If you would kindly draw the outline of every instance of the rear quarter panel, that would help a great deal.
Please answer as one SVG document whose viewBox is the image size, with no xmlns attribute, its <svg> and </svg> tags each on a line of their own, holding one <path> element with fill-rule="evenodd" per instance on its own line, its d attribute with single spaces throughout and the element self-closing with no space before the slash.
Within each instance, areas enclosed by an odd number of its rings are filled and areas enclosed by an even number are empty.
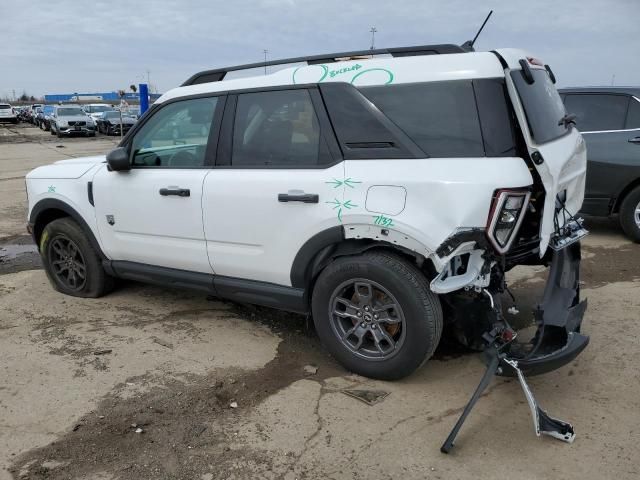
<svg viewBox="0 0 640 480">
<path fill-rule="evenodd" d="M 496 189 L 526 187 L 534 182 L 524 160 L 514 157 L 484 158 L 439 158 L 396 160 L 354 160 L 345 162 L 345 177 L 352 179 L 354 188 L 344 188 L 343 204 L 349 201 L 354 207 L 342 210 L 342 221 L 348 231 L 348 225 L 375 226 L 406 235 L 423 247 L 421 253 L 427 256 L 435 251 L 440 244 L 459 228 L 485 228 L 493 195 Z M 405 205 L 401 212 L 396 211 L 397 202 L 392 202 L 387 211 L 381 211 L 379 202 L 375 202 L 375 211 L 367 200 L 367 193 L 371 187 L 380 185 L 399 186 L 406 190 Z M 379 220 L 380 215 L 390 220 Z"/>
</svg>

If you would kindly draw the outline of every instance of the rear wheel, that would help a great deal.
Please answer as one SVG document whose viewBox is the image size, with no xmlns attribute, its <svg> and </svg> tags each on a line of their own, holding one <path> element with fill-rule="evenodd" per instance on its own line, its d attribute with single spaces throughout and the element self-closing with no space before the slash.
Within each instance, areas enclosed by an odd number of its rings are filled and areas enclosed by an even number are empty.
<svg viewBox="0 0 640 480">
<path fill-rule="evenodd" d="M 114 279 L 106 274 L 101 263 L 101 259 L 78 224 L 70 218 L 62 218 L 53 221 L 44 228 L 40 242 L 40 251 L 48 279 L 56 290 L 69 295 L 81 297 L 99 297 L 109 292 L 113 287 Z"/>
<path fill-rule="evenodd" d="M 422 365 L 434 353 L 442 332 L 442 313 L 439 299 L 430 289 L 426 278 L 416 267 L 399 256 L 383 252 L 371 252 L 358 256 L 339 258 L 322 271 L 313 290 L 312 308 L 315 327 L 322 342 L 334 357 L 349 370 L 368 377 L 387 380 L 403 378 Z"/>
<path fill-rule="evenodd" d="M 626 195 L 621 205 L 619 214 L 622 228 L 628 237 L 632 239 L 635 242 L 640 243 L 640 185 Z"/>
</svg>

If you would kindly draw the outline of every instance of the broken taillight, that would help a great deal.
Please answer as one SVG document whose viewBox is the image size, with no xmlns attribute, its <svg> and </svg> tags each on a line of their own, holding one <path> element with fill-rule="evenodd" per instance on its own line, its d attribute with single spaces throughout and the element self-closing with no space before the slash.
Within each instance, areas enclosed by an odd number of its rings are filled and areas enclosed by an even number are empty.
<svg viewBox="0 0 640 480">
<path fill-rule="evenodd" d="M 498 190 L 495 195 L 491 210 L 489 216 L 487 226 L 487 234 L 488 238 L 498 253 L 505 253 L 510 247 L 523 220 L 530 196 L 530 192 L 526 190 Z"/>
</svg>

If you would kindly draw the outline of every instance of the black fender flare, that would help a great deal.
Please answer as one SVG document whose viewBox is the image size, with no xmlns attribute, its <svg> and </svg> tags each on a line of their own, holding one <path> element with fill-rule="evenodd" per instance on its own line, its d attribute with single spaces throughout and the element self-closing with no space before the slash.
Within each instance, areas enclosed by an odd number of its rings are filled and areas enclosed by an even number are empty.
<svg viewBox="0 0 640 480">
<path fill-rule="evenodd" d="M 82 216 L 72 207 L 68 204 L 60 200 L 48 198 L 41 200 L 35 204 L 31 211 L 29 218 L 29 226 L 31 227 L 32 235 L 38 249 L 40 248 L 40 237 L 45 226 L 48 222 L 43 224 L 44 218 L 47 218 L 46 212 L 55 210 L 62 211 L 66 216 L 70 217 L 78 224 L 85 234 L 92 246 L 103 260 L 107 259 L 102 250 L 92 230 Z M 53 219 L 60 218 L 63 216 L 57 215 Z"/>
<path fill-rule="evenodd" d="M 425 259 L 417 253 L 395 244 L 383 241 L 371 239 L 345 239 L 344 229 L 341 225 L 321 231 L 305 242 L 296 255 L 291 268 L 290 276 L 292 287 L 305 289 L 308 296 L 315 279 L 321 270 L 334 259 L 342 256 L 357 255 L 374 248 L 384 248 L 396 251 L 406 256 L 412 257 L 419 261 Z"/>
</svg>

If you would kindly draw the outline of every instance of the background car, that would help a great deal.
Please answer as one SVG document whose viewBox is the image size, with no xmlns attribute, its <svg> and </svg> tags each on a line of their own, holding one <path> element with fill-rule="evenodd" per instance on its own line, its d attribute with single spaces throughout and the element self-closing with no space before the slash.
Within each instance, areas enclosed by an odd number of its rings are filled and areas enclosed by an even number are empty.
<svg viewBox="0 0 640 480">
<path fill-rule="evenodd" d="M 51 117 L 55 109 L 54 105 L 46 105 L 42 108 L 42 112 L 41 114 L 42 118 L 39 123 L 40 128 L 46 131 L 50 130 Z"/>
<path fill-rule="evenodd" d="M 97 124 L 98 131 L 106 135 L 119 135 L 122 127 L 122 133 L 126 134 L 129 130 L 138 121 L 133 117 L 123 113 L 121 118 L 120 111 L 111 111 L 103 112 L 100 117 Z"/>
<path fill-rule="evenodd" d="M 28 114 L 28 119 L 29 123 L 31 123 L 35 125 L 37 124 L 37 119 L 36 121 L 38 111 L 37 110 L 38 108 L 42 108 L 44 104 L 33 104 L 29 107 Z"/>
<path fill-rule="evenodd" d="M 90 116 L 85 113 L 80 106 L 68 105 L 70 106 L 56 106 L 50 120 L 50 130 L 51 134 L 60 137 L 64 135 L 81 134 L 88 136 L 95 136 L 95 124 Z"/>
<path fill-rule="evenodd" d="M 98 120 L 103 112 L 108 111 L 112 111 L 113 109 L 112 105 L 102 103 L 102 104 L 95 103 L 97 104 L 88 104 L 83 106 L 82 109 L 97 123 Z"/>
<path fill-rule="evenodd" d="M 18 119 L 14 111 L 14 110 L 10 104 L 0 103 L 0 122 L 10 122 L 16 124 L 18 123 Z"/>
<path fill-rule="evenodd" d="M 590 87 L 588 88 L 568 88 L 560 90 L 567 112 L 575 115 L 576 126 L 580 130 L 587 145 L 588 163 L 585 198 L 581 213 L 597 216 L 610 216 L 618 214 L 620 223 L 625 233 L 636 242 L 640 242 L 640 87 Z"/>
</svg>

